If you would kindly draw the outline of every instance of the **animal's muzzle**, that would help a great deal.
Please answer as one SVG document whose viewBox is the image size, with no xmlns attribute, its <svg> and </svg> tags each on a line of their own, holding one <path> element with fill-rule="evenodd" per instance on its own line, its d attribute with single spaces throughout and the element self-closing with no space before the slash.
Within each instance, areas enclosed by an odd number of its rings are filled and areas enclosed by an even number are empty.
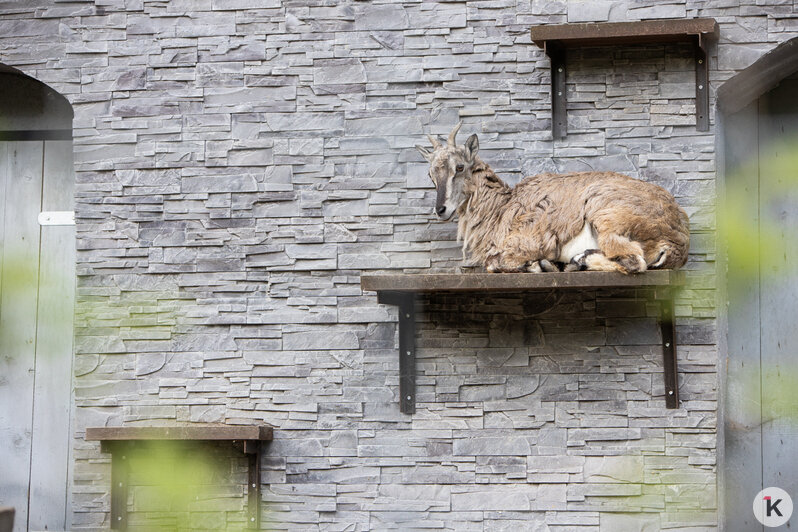
<svg viewBox="0 0 798 532">
<path fill-rule="evenodd" d="M 445 204 L 446 200 L 446 186 L 442 184 L 442 185 L 437 188 L 437 192 L 435 210 L 436 214 L 440 217 L 443 216 L 447 209 Z"/>
</svg>

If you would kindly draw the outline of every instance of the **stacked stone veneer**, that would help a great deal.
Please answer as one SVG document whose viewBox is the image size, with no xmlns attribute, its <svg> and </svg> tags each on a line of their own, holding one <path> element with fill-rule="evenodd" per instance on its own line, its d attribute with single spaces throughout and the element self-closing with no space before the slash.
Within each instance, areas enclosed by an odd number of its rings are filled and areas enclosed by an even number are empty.
<svg viewBox="0 0 798 532">
<path fill-rule="evenodd" d="M 661 2 L 657 0 L 594 2 L 499 0 L 464 2 L 351 2 L 251 0 L 39 0 L 0 3 L 0 58 L 62 92 L 74 106 L 79 315 L 76 333 L 73 528 L 108 527 L 110 467 L 98 444 L 82 441 L 85 426 L 206 422 L 274 424 L 276 437 L 263 456 L 267 519 L 275 529 L 357 530 L 395 528 L 578 530 L 703 529 L 716 527 L 717 362 L 714 299 L 715 130 L 695 132 L 693 66 L 691 48 L 674 44 L 569 51 L 567 139 L 551 141 L 548 59 L 528 38 L 531 24 L 712 16 L 720 23 L 721 41 L 711 49 L 710 74 L 713 89 L 779 42 L 798 35 L 794 3 L 777 0 Z M 464 135 L 479 133 L 482 157 L 510 182 L 540 171 L 616 170 L 660 184 L 672 192 L 691 217 L 690 287 L 677 302 L 682 408 L 664 409 L 659 340 L 649 293 L 632 291 L 568 294 L 554 307 L 540 297 L 433 297 L 420 302 L 418 413 L 412 416 L 399 413 L 395 312 L 359 288 L 362 271 L 451 269 L 460 263 L 454 225 L 430 219 L 434 193 L 414 144 L 427 142 L 424 133 L 445 134 L 462 118 Z M 242 523 L 242 487 L 232 486 L 202 508 L 231 511 L 215 525 Z M 241 462 L 231 468 L 241 478 Z"/>
</svg>

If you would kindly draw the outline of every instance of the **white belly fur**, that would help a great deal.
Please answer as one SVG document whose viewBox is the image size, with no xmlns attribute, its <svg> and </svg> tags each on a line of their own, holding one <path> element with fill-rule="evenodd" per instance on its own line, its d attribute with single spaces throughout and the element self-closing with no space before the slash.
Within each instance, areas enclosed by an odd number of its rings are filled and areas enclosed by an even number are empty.
<svg viewBox="0 0 798 532">
<path fill-rule="evenodd" d="M 568 264 L 573 257 L 581 254 L 586 250 L 599 248 L 595 233 L 590 223 L 586 223 L 578 235 L 564 245 L 561 249 L 560 255 L 557 261 Z"/>
</svg>

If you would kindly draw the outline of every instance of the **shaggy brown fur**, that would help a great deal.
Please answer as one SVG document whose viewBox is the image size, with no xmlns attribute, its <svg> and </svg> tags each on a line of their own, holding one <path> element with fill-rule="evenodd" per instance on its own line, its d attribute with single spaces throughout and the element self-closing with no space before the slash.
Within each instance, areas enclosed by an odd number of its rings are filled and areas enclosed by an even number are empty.
<svg viewBox="0 0 798 532">
<path fill-rule="evenodd" d="M 459 217 L 458 236 L 463 242 L 463 249 L 492 272 L 540 271 L 543 263 L 562 260 L 563 248 L 587 227 L 600 251 L 582 249 L 576 264 L 587 269 L 631 273 L 644 271 L 648 268 L 677 268 L 684 265 L 688 257 L 689 240 L 688 217 L 669 193 L 661 187 L 613 172 L 588 172 L 565 174 L 543 174 L 526 178 L 513 188 L 509 187 L 477 156 L 478 142 L 476 135 L 469 137 L 464 146 L 456 146 L 455 139 L 460 123 L 452 131 L 446 146 L 430 136 L 435 151 L 416 146 L 430 162 L 430 175 L 437 187 L 436 213 L 447 220 L 455 211 Z"/>
<path fill-rule="evenodd" d="M 658 260 L 663 250 L 667 255 L 658 268 L 677 268 L 685 265 L 689 244 L 688 218 L 669 193 L 659 186 L 616 173 L 606 172 L 590 172 L 566 174 L 542 174 L 524 179 L 515 188 L 511 188 L 495 175 L 491 168 L 477 157 L 466 185 L 467 200 L 458 209 L 458 237 L 464 242 L 464 249 L 491 271 L 522 271 L 529 263 L 543 259 L 554 261 L 559 257 L 562 245 L 578 235 L 586 222 L 592 224 L 603 256 L 589 257 L 589 269 L 614 270 L 625 272 L 642 271 Z M 640 265 L 634 256 L 643 256 L 644 263 Z"/>
</svg>

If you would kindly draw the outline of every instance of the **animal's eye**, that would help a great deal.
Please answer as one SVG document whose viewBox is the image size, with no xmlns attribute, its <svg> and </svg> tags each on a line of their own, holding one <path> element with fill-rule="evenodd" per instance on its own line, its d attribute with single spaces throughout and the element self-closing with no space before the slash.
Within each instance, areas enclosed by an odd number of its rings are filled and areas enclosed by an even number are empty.
<svg viewBox="0 0 798 532">
<path fill-rule="evenodd" d="M 459 164 L 457 165 L 456 166 L 456 172 L 462 172 L 464 169 L 464 165 L 460 164 Z"/>
</svg>

